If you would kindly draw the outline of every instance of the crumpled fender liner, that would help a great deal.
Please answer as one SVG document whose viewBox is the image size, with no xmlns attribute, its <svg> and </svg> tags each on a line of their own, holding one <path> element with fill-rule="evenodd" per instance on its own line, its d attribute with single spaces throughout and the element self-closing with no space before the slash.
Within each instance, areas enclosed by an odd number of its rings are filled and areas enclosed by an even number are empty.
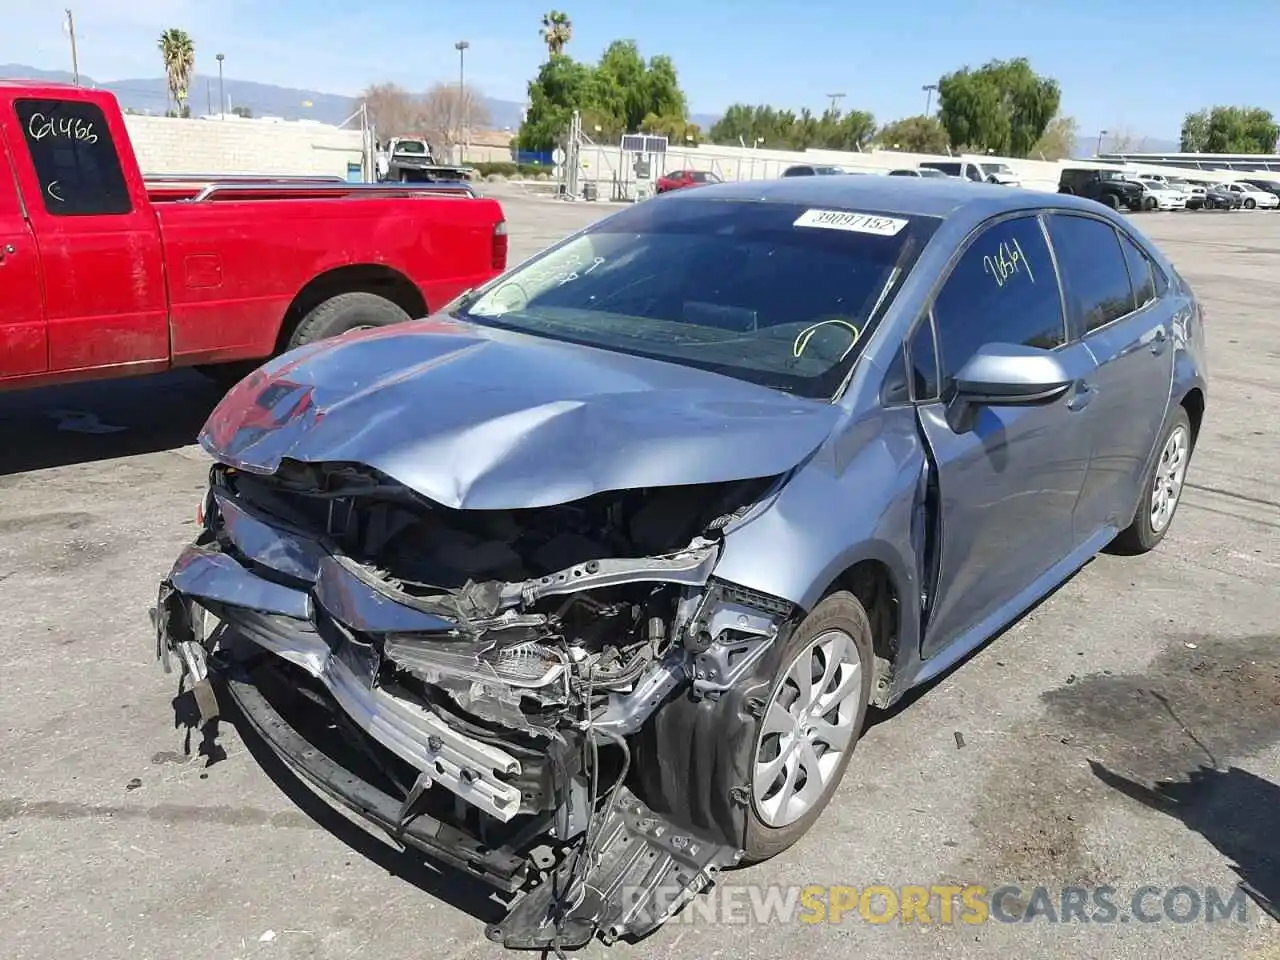
<svg viewBox="0 0 1280 960">
<path fill-rule="evenodd" d="M 575 858 L 571 853 L 553 876 L 518 900 L 503 921 L 486 927 L 486 937 L 512 950 L 539 950 L 572 949 L 587 945 L 597 933 L 606 944 L 619 939 L 639 939 L 654 931 L 697 894 L 711 886 L 718 871 L 736 863 L 741 853 L 735 846 L 717 843 L 677 828 L 643 804 L 632 792 L 623 786 L 603 821 L 593 822 L 594 862 L 574 889 L 567 889 Z"/>
<path fill-rule="evenodd" d="M 648 723 L 632 740 L 634 786 L 638 795 L 657 813 L 669 819 L 676 828 L 696 832 L 718 843 L 745 848 L 749 779 L 757 722 L 780 667 L 780 661 L 794 622 L 784 624 L 771 648 L 742 682 L 718 697 L 693 698 L 687 689 L 679 692 L 656 710 Z"/>
</svg>

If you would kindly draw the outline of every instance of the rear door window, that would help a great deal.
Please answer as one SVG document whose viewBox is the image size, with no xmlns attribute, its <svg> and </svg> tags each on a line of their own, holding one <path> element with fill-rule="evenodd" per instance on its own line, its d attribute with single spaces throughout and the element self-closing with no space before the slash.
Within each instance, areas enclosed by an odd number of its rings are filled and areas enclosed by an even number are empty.
<svg viewBox="0 0 1280 960">
<path fill-rule="evenodd" d="M 1117 231 L 1108 223 L 1095 218 L 1055 213 L 1048 218 L 1048 229 L 1062 277 L 1072 328 L 1080 335 L 1093 331 L 1133 311 L 1133 298 L 1128 269 Z"/>
<path fill-rule="evenodd" d="M 81 101 L 46 99 L 19 99 L 14 104 L 26 148 L 32 160 L 45 210 L 52 216 L 85 216 L 129 214 L 132 208 L 127 185 L 105 115 L 97 105 Z"/>
<path fill-rule="evenodd" d="M 1134 309 L 1141 309 L 1157 299 L 1156 269 L 1150 260 L 1130 238 L 1121 233 L 1120 240 L 1132 287 Z"/>
</svg>

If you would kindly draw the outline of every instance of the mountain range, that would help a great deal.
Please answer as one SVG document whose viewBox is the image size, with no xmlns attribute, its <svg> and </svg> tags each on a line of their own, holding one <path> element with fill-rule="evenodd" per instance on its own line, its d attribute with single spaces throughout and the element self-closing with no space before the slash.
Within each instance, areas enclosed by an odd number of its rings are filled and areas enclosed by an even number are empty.
<svg viewBox="0 0 1280 960">
<path fill-rule="evenodd" d="M 224 77 L 221 87 L 231 107 L 247 107 L 255 117 L 278 117 L 288 120 L 309 119 L 329 124 L 342 124 L 356 112 L 358 100 L 348 96 L 279 86 Z M 164 78 L 128 79 L 99 83 L 82 74 L 80 80 L 83 85 L 109 90 L 115 94 L 124 110 L 161 115 L 168 109 L 167 83 Z M 218 75 L 197 74 L 191 82 L 189 100 L 193 113 L 216 113 L 220 94 Z M 492 128 L 515 131 L 521 123 L 524 103 L 484 97 Z M 70 83 L 74 79 L 70 72 L 58 70 L 44 70 L 19 64 L 0 64 L 0 78 L 22 78 Z M 1151 138 L 1132 138 L 1132 149 L 1148 152 L 1177 151 L 1178 142 Z M 1096 137 L 1079 137 L 1076 142 L 1073 156 L 1090 157 L 1096 148 Z M 707 131 L 719 118 L 718 114 L 693 114 L 689 119 Z"/>
</svg>

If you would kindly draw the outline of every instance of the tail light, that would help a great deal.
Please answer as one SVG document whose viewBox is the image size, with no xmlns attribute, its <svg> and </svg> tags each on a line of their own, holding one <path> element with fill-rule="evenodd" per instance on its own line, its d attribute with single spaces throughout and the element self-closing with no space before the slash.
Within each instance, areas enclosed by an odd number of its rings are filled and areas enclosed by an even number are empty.
<svg viewBox="0 0 1280 960">
<path fill-rule="evenodd" d="M 500 272 L 506 269 L 508 254 L 508 235 L 505 221 L 500 221 L 495 224 L 492 237 L 491 258 L 491 265 L 493 269 Z"/>
</svg>

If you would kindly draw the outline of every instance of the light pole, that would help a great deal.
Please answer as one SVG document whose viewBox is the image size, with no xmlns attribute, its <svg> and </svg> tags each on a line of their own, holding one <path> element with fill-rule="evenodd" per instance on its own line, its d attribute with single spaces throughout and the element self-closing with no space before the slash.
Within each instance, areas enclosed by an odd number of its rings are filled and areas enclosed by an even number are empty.
<svg viewBox="0 0 1280 960">
<path fill-rule="evenodd" d="M 459 102 L 458 106 L 462 128 L 469 134 L 469 106 L 466 102 L 465 85 L 465 52 L 470 46 L 469 41 L 461 40 L 455 43 L 455 48 L 459 54 Z M 462 139 L 462 131 L 459 131 L 459 139 Z"/>
<path fill-rule="evenodd" d="M 78 54 L 73 14 L 71 8 L 65 8 L 65 15 L 64 28 L 69 37 L 73 79 L 73 84 L 79 86 Z"/>
<path fill-rule="evenodd" d="M 929 116 L 932 103 L 932 95 L 938 88 L 938 84 L 926 84 L 921 87 L 922 91 L 926 92 L 926 105 L 925 116 Z"/>
<path fill-rule="evenodd" d="M 227 103 L 224 91 L 223 64 L 225 57 L 223 53 L 216 53 L 216 60 L 218 64 L 219 84 L 219 101 L 220 105 L 219 112 L 220 116 L 225 117 Z"/>
<path fill-rule="evenodd" d="M 1100 156 L 1103 138 L 1110 132 L 1104 129 L 1099 132 L 1097 140 L 1097 145 L 1095 151 L 1095 156 Z"/>
</svg>

